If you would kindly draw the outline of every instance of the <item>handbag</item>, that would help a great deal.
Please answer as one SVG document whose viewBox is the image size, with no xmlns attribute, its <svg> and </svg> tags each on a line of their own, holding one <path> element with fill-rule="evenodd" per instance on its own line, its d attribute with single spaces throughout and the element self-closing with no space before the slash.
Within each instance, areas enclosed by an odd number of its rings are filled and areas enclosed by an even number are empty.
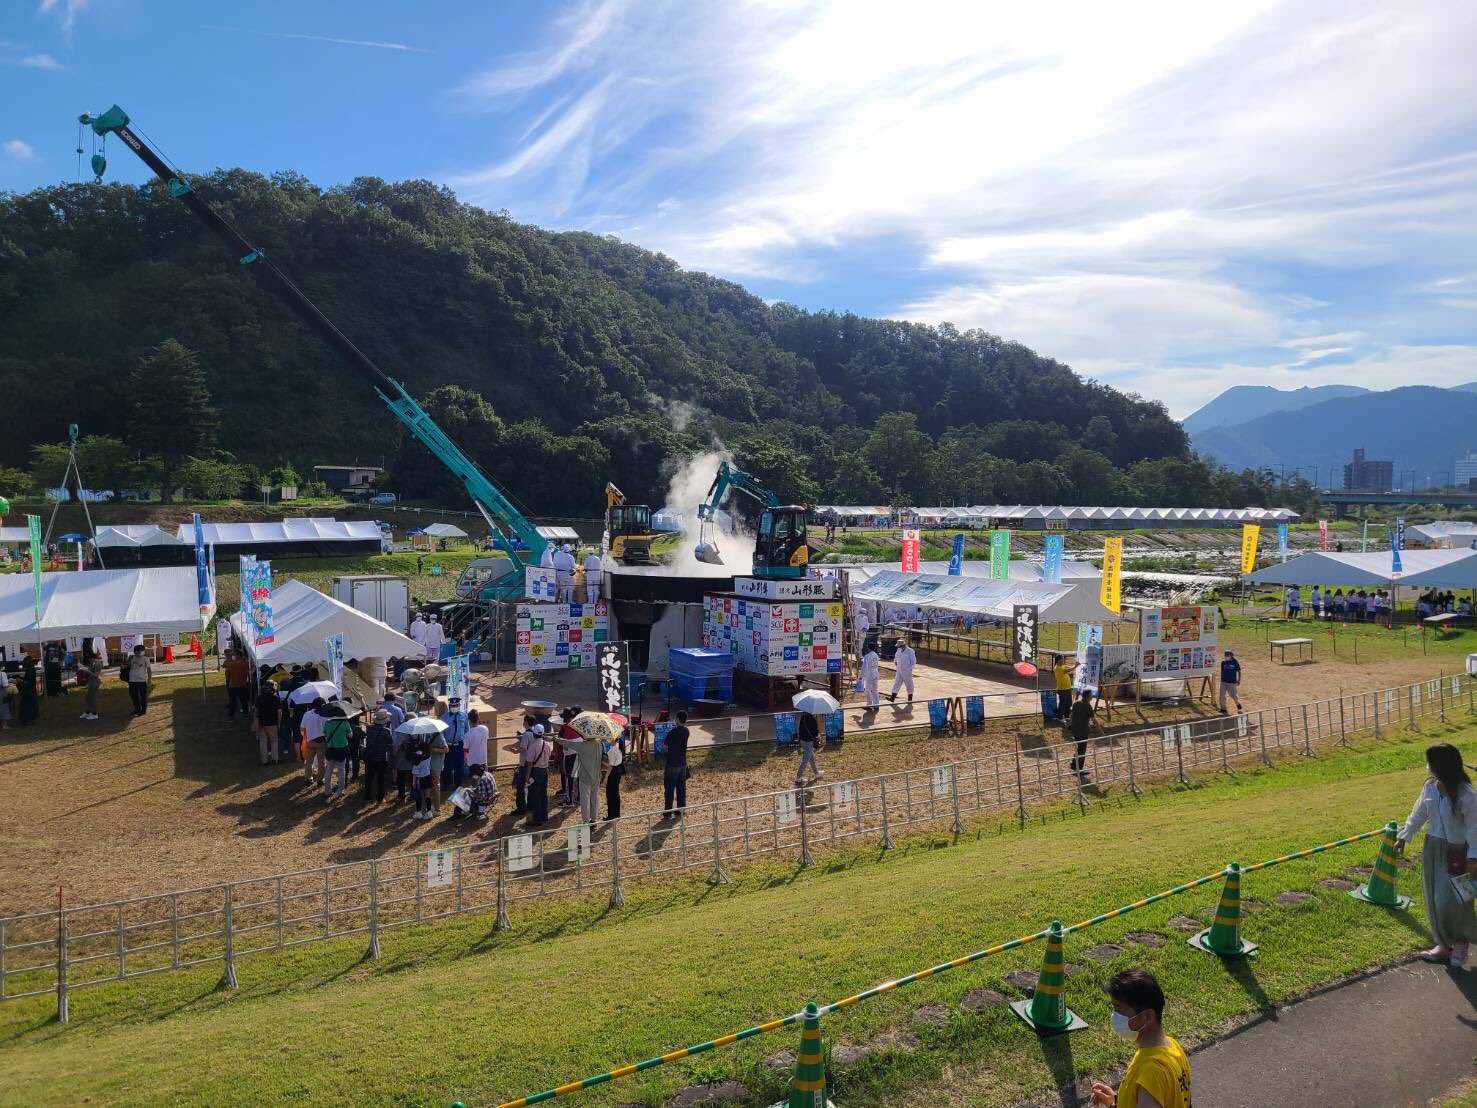
<svg viewBox="0 0 1477 1108">
<path fill-rule="evenodd" d="M 1460 846 L 1447 846 L 1446 863 L 1446 871 L 1449 876 L 1458 876 L 1465 875 L 1467 871 L 1467 849 L 1464 843 Z"/>
</svg>

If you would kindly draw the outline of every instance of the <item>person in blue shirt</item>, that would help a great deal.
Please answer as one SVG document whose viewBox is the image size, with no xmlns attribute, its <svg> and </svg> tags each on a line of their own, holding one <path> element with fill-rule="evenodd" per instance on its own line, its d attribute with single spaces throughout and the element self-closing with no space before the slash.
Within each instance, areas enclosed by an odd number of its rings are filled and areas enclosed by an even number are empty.
<svg viewBox="0 0 1477 1108">
<path fill-rule="evenodd" d="M 440 775 L 442 795 L 449 795 L 452 789 L 462 786 L 465 781 L 467 766 L 465 746 L 465 737 L 471 726 L 464 711 L 460 697 L 451 697 L 448 702 L 448 710 L 440 717 L 448 726 L 443 735 L 447 745 L 447 753 Z"/>
<path fill-rule="evenodd" d="M 1221 714 L 1228 714 L 1226 703 L 1228 698 L 1234 701 L 1238 712 L 1244 711 L 1239 695 L 1239 686 L 1241 678 L 1241 667 L 1233 652 L 1227 649 L 1221 662 L 1219 700 L 1219 709 Z"/>
</svg>

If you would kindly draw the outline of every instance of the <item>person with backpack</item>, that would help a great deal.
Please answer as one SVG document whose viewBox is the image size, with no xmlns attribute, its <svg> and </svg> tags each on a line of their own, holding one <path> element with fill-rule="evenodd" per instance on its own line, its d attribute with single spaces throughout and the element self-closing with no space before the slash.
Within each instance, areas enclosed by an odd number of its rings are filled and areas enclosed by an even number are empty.
<svg viewBox="0 0 1477 1108">
<path fill-rule="evenodd" d="M 810 767 L 816 780 L 825 775 L 820 769 L 816 759 L 816 750 L 820 735 L 820 731 L 816 715 L 807 712 L 801 714 L 798 726 L 798 736 L 801 760 L 796 772 L 795 784 L 797 788 L 803 785 L 806 766 Z"/>
<path fill-rule="evenodd" d="M 367 805 L 381 802 L 385 799 L 387 775 L 394 753 L 394 736 L 389 727 L 391 714 L 382 708 L 375 712 L 370 725 L 366 732 L 363 746 L 364 772 L 363 802 Z"/>
<path fill-rule="evenodd" d="M 433 818 L 432 791 L 434 783 L 430 745 L 423 736 L 413 735 L 407 737 L 407 744 L 413 764 L 411 768 L 413 797 L 416 807 L 411 818 L 418 820 L 429 820 Z"/>
<path fill-rule="evenodd" d="M 275 687 L 270 680 L 263 680 L 256 701 L 254 710 L 261 765 L 276 764 L 279 760 L 278 736 L 282 707 Z"/>
<path fill-rule="evenodd" d="M 324 797 L 331 800 L 345 792 L 346 788 L 353 724 L 339 708 L 338 714 L 331 715 L 323 721 L 323 755 L 325 762 L 323 777 Z"/>
</svg>

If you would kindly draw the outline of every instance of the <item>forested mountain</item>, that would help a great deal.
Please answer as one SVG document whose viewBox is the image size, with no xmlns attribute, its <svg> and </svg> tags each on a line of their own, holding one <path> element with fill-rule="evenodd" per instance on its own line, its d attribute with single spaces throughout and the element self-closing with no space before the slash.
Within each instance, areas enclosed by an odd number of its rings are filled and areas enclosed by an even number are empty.
<svg viewBox="0 0 1477 1108">
<path fill-rule="evenodd" d="M 989 334 L 768 304 L 733 283 L 681 269 L 669 258 L 590 233 L 551 233 L 460 203 L 449 191 L 421 180 L 392 184 L 371 177 L 325 191 L 299 175 L 220 170 L 194 181 L 199 191 L 274 259 L 389 374 L 401 380 L 511 495 L 539 513 L 595 511 L 608 477 L 633 497 L 660 502 L 671 461 L 720 441 L 784 496 L 806 501 L 1260 503 L 1274 496 L 1263 478 L 1213 473 L 1189 454 L 1186 435 L 1162 406 L 1080 378 L 1065 366 Z M 160 185 L 63 185 L 0 198 L 0 466 L 25 466 L 34 444 L 60 441 L 73 421 L 87 434 L 116 437 L 141 456 L 158 455 L 168 412 L 145 400 L 153 362 L 193 380 L 180 348 L 195 352 L 219 420 L 182 451 L 255 467 L 360 461 L 390 467 L 389 486 L 409 496 L 459 495 L 424 449 L 404 435 L 364 381 L 312 334 Z"/>
<path fill-rule="evenodd" d="M 1227 389 L 1182 421 L 1182 426 L 1192 436 L 1214 427 L 1234 426 L 1277 412 L 1298 410 L 1328 400 L 1364 394 L 1370 391 L 1359 386 L 1331 384 L 1284 390 L 1269 386 L 1238 385 Z"/>
</svg>

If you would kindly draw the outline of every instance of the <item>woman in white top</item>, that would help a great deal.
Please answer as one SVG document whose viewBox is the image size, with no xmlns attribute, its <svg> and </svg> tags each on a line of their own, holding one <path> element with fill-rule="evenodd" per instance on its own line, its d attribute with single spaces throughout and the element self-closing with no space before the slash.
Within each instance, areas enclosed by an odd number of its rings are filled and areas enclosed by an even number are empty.
<svg viewBox="0 0 1477 1108">
<path fill-rule="evenodd" d="M 1451 881 L 1452 875 L 1464 873 L 1477 880 L 1477 795 L 1463 767 L 1460 750 L 1446 743 L 1431 746 L 1425 751 L 1430 778 L 1425 782 L 1395 847 L 1399 854 L 1424 825 L 1427 829 L 1422 859 L 1422 880 L 1427 914 L 1436 945 L 1419 956 L 1427 962 L 1448 962 L 1453 967 L 1462 968 L 1468 956 L 1470 943 L 1477 939 L 1477 912 L 1472 901 L 1462 901 Z"/>
</svg>

